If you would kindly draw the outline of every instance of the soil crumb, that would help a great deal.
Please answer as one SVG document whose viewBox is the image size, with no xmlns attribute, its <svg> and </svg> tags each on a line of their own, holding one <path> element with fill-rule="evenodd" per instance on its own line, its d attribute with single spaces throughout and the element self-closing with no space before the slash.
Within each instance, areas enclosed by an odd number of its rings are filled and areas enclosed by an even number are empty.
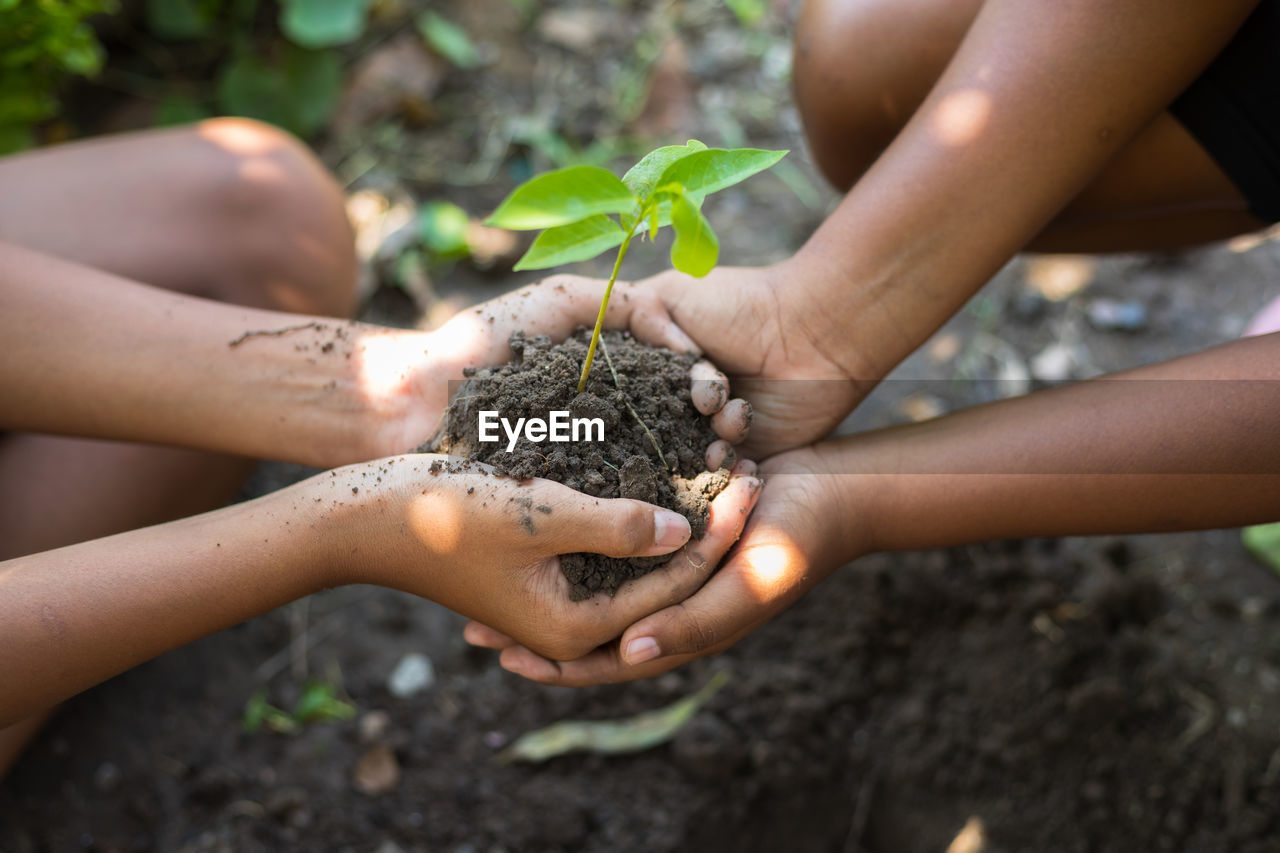
<svg viewBox="0 0 1280 853">
<path fill-rule="evenodd" d="M 563 344 L 554 345 L 545 334 L 527 338 L 519 331 L 509 340 L 516 359 L 502 366 L 467 370 L 468 378 L 458 391 L 437 436 L 423 448 L 491 465 L 499 472 L 521 479 L 540 477 L 560 482 L 588 495 L 604 498 L 630 497 L 677 511 L 688 519 L 695 538 L 705 533 L 710 501 L 729 484 L 729 471 L 705 472 L 705 448 L 717 438 L 708 419 L 693 408 L 688 374 L 694 357 L 642 344 L 623 332 L 604 332 L 585 392 L 575 390 L 590 336 L 589 329 L 581 328 Z M 624 581 L 643 575 L 670 559 L 666 556 L 625 559 L 582 553 L 562 556 L 562 567 L 576 601 L 602 591 L 612 595 Z M 495 411 L 514 428 L 521 418 L 549 420 L 551 411 L 569 411 L 569 419 L 598 419 L 605 429 L 603 442 L 591 430 L 580 429 L 577 442 L 532 441 L 523 428 L 510 453 L 505 427 L 496 427 L 497 441 L 479 441 L 479 418 L 481 411 Z"/>
</svg>

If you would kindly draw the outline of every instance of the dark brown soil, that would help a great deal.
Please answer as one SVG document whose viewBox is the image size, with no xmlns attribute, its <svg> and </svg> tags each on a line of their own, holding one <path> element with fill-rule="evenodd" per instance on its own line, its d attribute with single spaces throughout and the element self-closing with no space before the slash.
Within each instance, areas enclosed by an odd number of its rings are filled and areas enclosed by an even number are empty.
<svg viewBox="0 0 1280 853">
<path fill-rule="evenodd" d="M 240 710 L 260 679 L 254 671 L 291 644 L 285 611 L 196 642 L 69 703 L 0 790 L 0 850 L 473 851 L 805 851 L 883 853 L 940 853 L 971 816 L 985 825 L 985 851 L 1258 853 L 1275 850 L 1280 827 L 1280 598 L 1274 576 L 1246 563 L 1232 533 L 1160 539 L 1005 543 L 939 552 L 873 557 L 836 573 L 811 595 L 724 655 L 647 682 L 577 691 L 539 687 L 497 670 L 492 653 L 466 649 L 457 634 L 461 619 L 426 601 L 384 590 L 344 588 L 312 599 L 312 672 L 336 672 L 363 716 L 378 710 L 391 718 L 382 733 L 361 736 L 361 720 L 311 727 L 294 737 L 239 731 Z M 613 718 L 664 705 L 697 689 L 718 669 L 728 669 L 732 679 L 671 744 L 629 757 L 570 756 L 542 765 L 502 765 L 495 756 L 513 737 L 563 718 Z M 434 687 L 411 699 L 396 699 L 384 686 L 399 657 L 410 650 L 429 654 L 438 673 Z M 387 747 L 395 754 L 400 779 L 390 791 L 372 796 L 357 792 L 351 776 L 362 755 Z M 269 682 L 273 702 L 288 706 L 297 687 L 285 672 Z"/>
<path fill-rule="evenodd" d="M 590 337 L 589 329 L 580 329 L 569 340 L 555 346 L 545 334 L 528 339 L 519 332 L 510 340 L 515 359 L 503 366 L 468 371 L 470 378 L 461 385 L 438 435 L 427 448 L 481 462 L 515 478 L 548 478 L 593 496 L 634 498 L 677 511 L 688 519 L 695 538 L 705 533 L 710 501 L 728 484 L 729 471 L 705 472 L 705 450 L 716 438 L 707 417 L 698 413 L 691 402 L 689 372 L 694 357 L 642 344 L 623 331 L 604 333 L 584 392 L 578 393 L 577 384 Z M 514 426 L 519 418 L 548 418 L 551 411 L 568 411 L 571 418 L 601 419 L 604 425 L 604 441 L 532 442 L 522 435 L 510 452 L 505 430 L 497 428 L 498 442 L 479 441 L 479 413 L 494 410 Z M 624 581 L 641 576 L 666 561 L 666 557 L 620 559 L 597 554 L 570 554 L 560 560 L 576 601 L 600 592 L 613 594 Z"/>
</svg>

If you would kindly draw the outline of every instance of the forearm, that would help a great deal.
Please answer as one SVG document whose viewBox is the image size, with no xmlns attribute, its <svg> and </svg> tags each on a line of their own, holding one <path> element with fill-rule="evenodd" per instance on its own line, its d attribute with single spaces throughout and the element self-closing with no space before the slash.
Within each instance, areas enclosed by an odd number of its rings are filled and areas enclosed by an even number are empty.
<svg viewBox="0 0 1280 853">
<path fill-rule="evenodd" d="M 839 524 L 866 524 L 869 550 L 914 549 L 1012 537 L 1152 532 L 1224 527 L 1276 520 L 1280 511 L 1280 335 L 1240 341 L 1166 363 L 964 411 L 933 421 L 838 439 L 818 446 L 827 470 L 833 472 Z"/>
<path fill-rule="evenodd" d="M 336 456 L 354 462 L 378 425 L 392 420 L 406 398 L 394 379 L 380 381 L 368 348 L 390 342 L 410 343 L 408 334 L 326 318 L 302 316 L 213 302 L 157 289 L 0 242 L 0 337 L 5 343 L 5 358 L 0 361 L 0 428 L 169 444 L 250 456 L 322 464 Z"/>
<path fill-rule="evenodd" d="M 259 499 L 195 517 L 0 563 L 0 685 L 0 727 L 53 704 L 161 653 L 284 604 L 338 581 L 322 511 L 303 484 Z"/>
<path fill-rule="evenodd" d="M 878 379 L 929 336 L 1081 190 L 1101 168 L 1205 67 L 1231 36 L 1258 0 L 1232 0 L 1223 3 L 1092 0 L 1068 3 L 1029 3 L 1024 0 L 988 0 L 941 79 L 902 132 L 791 262 L 815 318 L 857 350 L 842 354 L 848 370 L 860 378 Z"/>
</svg>

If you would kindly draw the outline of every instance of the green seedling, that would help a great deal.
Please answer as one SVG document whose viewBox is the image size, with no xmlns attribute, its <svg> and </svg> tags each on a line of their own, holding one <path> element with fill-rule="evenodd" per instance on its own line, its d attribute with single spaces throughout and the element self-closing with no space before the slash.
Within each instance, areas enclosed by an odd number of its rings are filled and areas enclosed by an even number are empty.
<svg viewBox="0 0 1280 853">
<path fill-rule="evenodd" d="M 605 290 L 577 388 L 585 390 L 612 289 L 632 240 L 638 234 L 653 238 L 659 229 L 670 224 L 675 234 L 670 256 L 673 268 L 698 278 L 707 275 L 718 262 L 718 240 L 701 210 L 705 197 L 771 167 L 789 152 L 754 149 L 711 149 L 695 139 L 682 146 L 663 146 L 647 154 L 620 179 L 605 169 L 592 166 L 574 166 L 535 177 L 513 191 L 485 224 L 513 230 L 543 230 L 516 265 L 515 270 L 543 269 L 571 262 L 587 260 L 617 246 L 617 255 Z"/>
<path fill-rule="evenodd" d="M 357 713 L 354 706 L 337 698 L 335 685 L 324 682 L 308 682 L 291 713 L 268 703 L 265 690 L 255 691 L 246 704 L 241 725 L 246 732 L 258 732 L 263 726 L 279 734 L 296 734 L 303 725 L 310 723 L 324 723 L 351 719 Z"/>
</svg>

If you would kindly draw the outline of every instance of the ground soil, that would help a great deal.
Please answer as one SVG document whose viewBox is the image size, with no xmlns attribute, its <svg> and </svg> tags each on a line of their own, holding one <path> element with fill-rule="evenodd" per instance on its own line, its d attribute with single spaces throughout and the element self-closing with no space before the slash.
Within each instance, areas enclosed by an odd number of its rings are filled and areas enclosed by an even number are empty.
<svg viewBox="0 0 1280 853">
<path fill-rule="evenodd" d="M 1280 849 L 1280 582 L 1242 549 L 1237 530 L 1194 534 L 1021 541 L 871 558 L 837 570 L 802 600 L 725 653 L 642 683 L 577 690 L 541 688 L 504 673 L 491 653 L 465 647 L 460 618 L 426 601 L 364 586 L 330 591 L 167 654 L 67 703 L 0 789 L 0 850 L 381 851 L 609 851 L 801 851 L 885 853 L 964 851 L 1261 853 Z M 506 147 L 488 145 L 540 120 L 580 146 L 620 113 L 608 98 L 641 46 L 672 38 L 685 49 L 684 82 L 697 108 L 657 139 L 793 149 L 791 184 L 776 169 L 708 200 L 725 264 L 769 264 L 794 250 L 835 201 L 812 169 L 787 92 L 785 15 L 745 32 L 721 0 L 661 4 L 539 3 L 534 22 L 515 23 L 508 0 L 438 1 L 502 58 L 483 72 L 452 73 L 436 101 L 440 123 L 414 132 L 364 131 L 377 162 L 326 148 L 326 158 L 355 189 L 405 173 L 415 199 L 448 197 L 483 215 L 521 178 L 551 166 L 530 143 L 514 143 L 534 164 L 518 173 Z M 1280 292 L 1280 235 L 1274 234 L 1177 255 L 1015 260 L 860 407 L 841 430 L 881 426 L 1192 351 L 1238 337 L 1250 316 Z M 565 718 L 615 718 L 664 705 L 697 690 L 719 669 L 732 679 L 671 743 L 630 757 L 574 755 L 536 766 L 499 764 L 495 755 L 518 735 Z M 242 733 L 238 720 L 255 689 L 288 708 L 308 675 L 336 681 L 361 713 L 355 721 L 309 727 L 297 736 Z M 435 277 L 434 318 L 529 281 L 523 276 L 462 264 Z M 386 686 L 396 663 L 410 651 L 430 656 L 436 680 L 416 697 L 396 698 Z M 361 757 L 391 750 L 399 778 L 380 794 L 359 793 L 352 778 Z M 383 285 L 365 306 L 366 320 L 417 322 L 407 295 Z M 1132 300 L 1145 315 L 1135 328 L 1106 328 L 1091 310 L 1102 300 Z M 288 466 L 263 466 L 247 495 L 278 487 L 307 473 Z M 659 248 L 641 246 L 628 259 L 630 276 L 657 272 L 666 260 Z M 605 260 L 573 271 L 607 276 Z"/>
<path fill-rule="evenodd" d="M 640 499 L 678 512 L 688 518 L 695 539 L 705 533 L 710 501 L 728 484 L 729 472 L 705 472 L 705 450 L 716 438 L 708 417 L 697 412 L 691 401 L 689 371 L 695 357 L 640 343 L 624 332 L 604 332 L 584 391 L 576 390 L 592 330 L 581 328 L 566 341 L 554 344 L 545 334 L 526 339 L 522 332 L 511 338 L 513 361 L 497 367 L 468 370 L 469 378 L 459 387 L 439 433 L 424 449 L 485 463 L 501 473 L 522 479 L 537 477 L 551 479 L 595 497 Z M 496 412 L 513 425 L 523 418 L 549 420 L 551 411 L 567 411 L 572 419 L 599 419 L 603 424 L 603 439 L 551 443 L 531 441 L 522 434 L 510 452 L 504 430 L 497 429 L 498 442 L 479 441 L 479 419 L 482 411 Z M 586 553 L 564 555 L 560 561 L 575 601 L 603 592 L 611 595 L 627 580 L 639 577 L 665 562 L 665 558 L 619 558 Z"/>
</svg>

